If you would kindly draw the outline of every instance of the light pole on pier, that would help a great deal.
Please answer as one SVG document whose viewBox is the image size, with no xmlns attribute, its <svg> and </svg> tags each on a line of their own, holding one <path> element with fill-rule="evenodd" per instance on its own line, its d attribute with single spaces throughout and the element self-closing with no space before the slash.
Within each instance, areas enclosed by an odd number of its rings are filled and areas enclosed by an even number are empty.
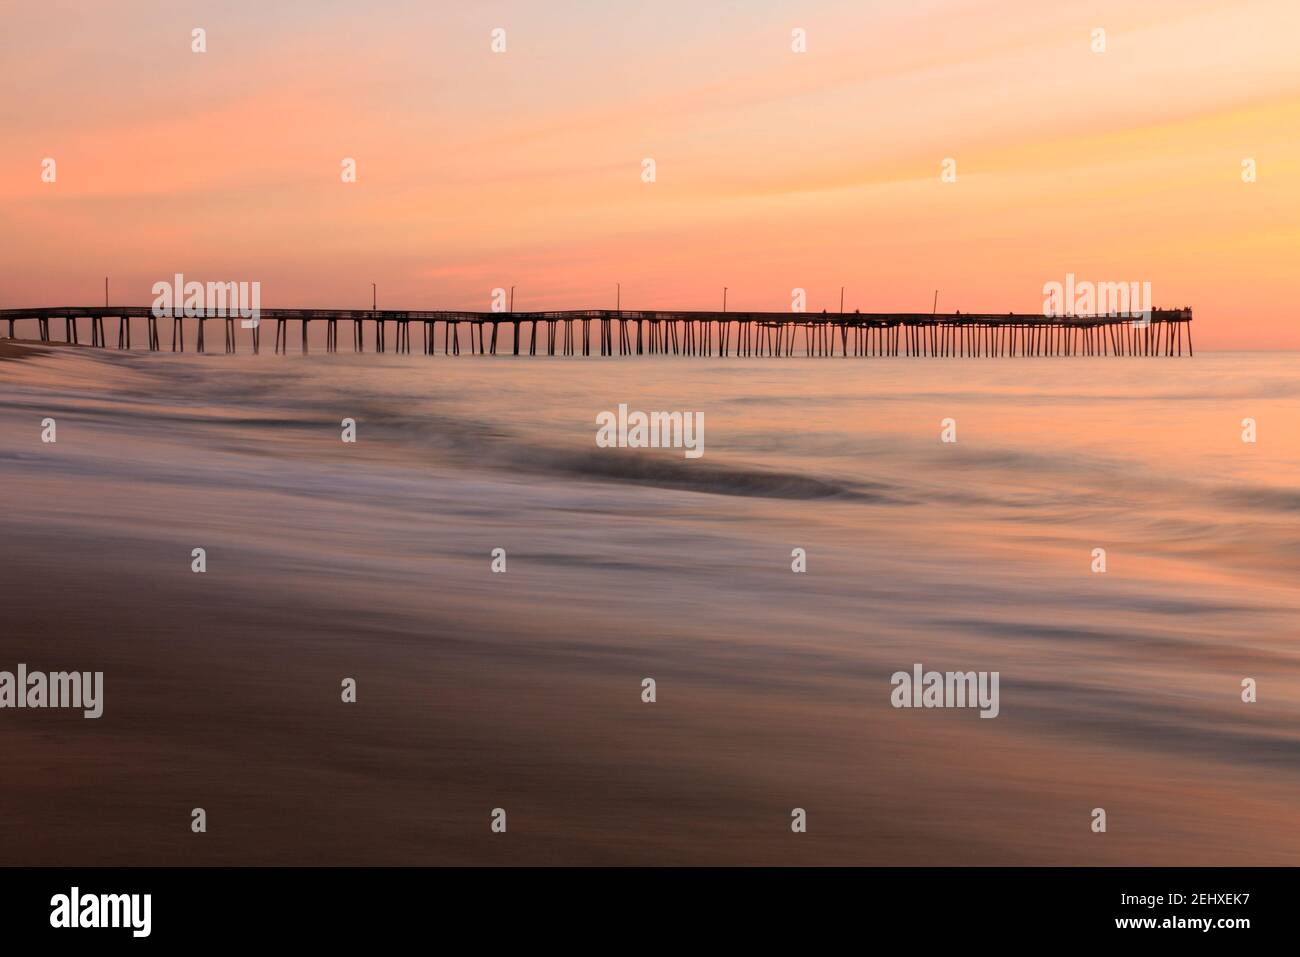
<svg viewBox="0 0 1300 957">
<path fill-rule="evenodd" d="M 377 312 L 377 284 L 372 281 L 372 311 Z"/>
<path fill-rule="evenodd" d="M 723 313 L 727 312 L 727 295 L 728 287 L 724 287 L 723 292 Z"/>
</svg>

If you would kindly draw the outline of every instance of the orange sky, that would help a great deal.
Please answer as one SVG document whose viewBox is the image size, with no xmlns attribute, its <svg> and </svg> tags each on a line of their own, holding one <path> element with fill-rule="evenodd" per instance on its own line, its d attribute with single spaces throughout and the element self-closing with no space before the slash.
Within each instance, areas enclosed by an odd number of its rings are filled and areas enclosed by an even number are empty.
<svg viewBox="0 0 1300 957">
<path fill-rule="evenodd" d="M 792 287 L 807 289 L 809 310 L 836 309 L 842 284 L 848 309 L 928 311 L 937 286 L 940 309 L 1040 311 L 1049 280 L 1151 281 L 1156 307 L 1194 306 L 1197 348 L 1300 347 L 1295 308 L 1300 282 L 1300 4 L 1293 0 L 780 2 L 763 0 L 484 2 L 26 2 L 11 0 L 0 15 L 0 306 L 102 302 L 103 276 L 111 275 L 113 302 L 149 303 L 151 284 L 181 271 L 188 279 L 261 281 L 263 306 L 366 306 L 375 280 L 381 306 L 489 308 L 492 287 L 516 285 L 517 309 L 613 306 L 616 281 L 625 307 L 716 308 L 724 284 L 733 309 L 788 309 Z M 340 181 L 342 158 L 357 159 L 358 183 Z M 190 52 L 192 28 L 207 30 L 207 53 Z M 506 28 L 507 52 L 490 51 L 492 28 Z M 793 28 L 807 30 L 807 53 L 791 52 Z M 1256 160 L 1258 182 L 1242 183 L 1242 159 Z M 1106 29 L 1107 52 L 1091 52 L 1093 28 Z M 57 161 L 57 182 L 41 182 L 43 158 Z M 941 162 L 956 160 L 957 182 L 940 182 Z M 657 182 L 641 182 L 644 157 L 656 160 Z"/>
</svg>

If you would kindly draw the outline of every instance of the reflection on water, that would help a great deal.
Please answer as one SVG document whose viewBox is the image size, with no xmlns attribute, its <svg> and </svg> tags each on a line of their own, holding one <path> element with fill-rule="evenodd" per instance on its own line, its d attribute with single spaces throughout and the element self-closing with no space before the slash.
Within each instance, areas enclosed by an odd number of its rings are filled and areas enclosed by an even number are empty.
<svg viewBox="0 0 1300 957">
<path fill-rule="evenodd" d="M 1291 863 L 1296 851 L 1299 685 L 1295 642 L 1300 566 L 1300 382 L 1295 356 L 1218 354 L 1183 360 L 564 359 L 113 355 L 61 351 L 0 366 L 0 476 L 6 488 L 4 605 L 12 614 L 0 664 L 105 670 L 105 717 L 91 730 L 46 714 L 0 713 L 17 772 L 1 804 L 41 833 L 0 852 L 4 862 L 99 863 L 185 862 L 928 863 Z M 890 708 L 890 674 L 919 662 L 927 668 L 1000 672 L 1001 714 Z M 707 454 L 596 448 L 596 415 L 625 401 L 632 408 L 704 411 Z M 189 808 L 202 805 L 228 831 L 199 849 L 186 840 Z M 511 810 L 509 842 L 491 840 L 488 812 Z M 358 704 L 339 704 L 339 680 L 357 677 Z M 809 809 L 808 834 L 789 833 L 792 807 Z M 58 444 L 40 444 L 42 417 L 58 419 Z M 189 572 L 193 546 L 207 548 L 209 572 Z M 1109 832 L 1090 833 L 1092 808 L 1107 808 Z M 340 442 L 341 418 L 357 420 L 358 443 Z M 1242 678 L 1258 680 L 1259 702 L 1241 703 Z M 658 701 L 640 702 L 642 677 L 656 677 Z M 791 573 L 792 548 L 807 549 L 807 574 Z M 489 553 L 507 551 L 507 574 L 490 572 Z M 951 417 L 959 441 L 940 443 L 940 420 Z M 1241 442 L 1243 418 L 1257 421 L 1258 442 Z M 1106 549 L 1107 572 L 1093 574 L 1093 549 Z"/>
</svg>

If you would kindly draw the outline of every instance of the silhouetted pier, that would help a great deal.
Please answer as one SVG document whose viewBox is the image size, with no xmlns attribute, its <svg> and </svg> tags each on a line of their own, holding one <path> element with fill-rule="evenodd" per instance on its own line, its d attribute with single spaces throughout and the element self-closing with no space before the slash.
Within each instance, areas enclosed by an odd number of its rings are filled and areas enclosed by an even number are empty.
<svg viewBox="0 0 1300 957">
<path fill-rule="evenodd" d="M 155 315 L 151 307 L 55 307 L 0 310 L 0 326 L 16 339 L 19 325 L 34 326 L 40 342 L 52 341 L 50 324 L 61 325 L 65 341 L 107 348 L 106 323 L 117 322 L 117 349 L 132 349 L 132 325 L 143 334 L 148 351 L 163 351 L 160 335 L 170 327 L 170 351 L 184 352 L 187 326 L 195 352 L 206 352 L 209 322 L 222 325 L 225 353 L 236 353 L 238 338 L 245 338 L 254 353 L 261 352 L 261 329 L 273 328 L 275 353 L 288 352 L 291 328 L 297 323 L 301 352 L 308 352 L 311 323 L 326 328 L 326 352 L 338 352 L 338 326 L 350 324 L 353 352 L 373 351 L 411 353 L 411 326 L 419 326 L 424 355 L 576 355 L 997 357 L 1002 356 L 1175 356 L 1192 355 L 1191 309 L 1153 310 L 1149 322 L 1116 316 L 1054 317 L 1026 314 L 829 313 L 590 310 L 519 312 L 291 309 L 261 309 L 258 327 L 245 328 L 237 312 L 213 312 L 203 316 Z"/>
</svg>

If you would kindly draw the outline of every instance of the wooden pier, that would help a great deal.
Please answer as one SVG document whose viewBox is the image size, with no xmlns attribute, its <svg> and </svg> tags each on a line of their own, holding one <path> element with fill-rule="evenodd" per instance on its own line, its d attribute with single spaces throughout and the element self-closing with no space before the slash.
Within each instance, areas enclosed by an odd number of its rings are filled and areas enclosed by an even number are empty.
<svg viewBox="0 0 1300 957">
<path fill-rule="evenodd" d="M 223 325 L 225 353 L 236 353 L 241 335 L 255 353 L 261 352 L 261 328 L 274 329 L 274 352 L 287 353 L 292 325 L 297 323 L 301 353 L 308 353 L 311 323 L 325 326 L 327 352 L 338 352 L 338 325 L 351 323 L 352 351 L 393 352 L 406 354 L 412 351 L 411 326 L 419 326 L 423 355 L 577 355 L 978 357 L 1043 356 L 1177 356 L 1192 355 L 1191 308 L 1153 310 L 1148 321 L 1107 315 L 1051 318 L 1027 314 L 822 313 L 589 310 L 517 312 L 291 309 L 262 309 L 259 326 L 245 329 L 239 314 L 214 312 L 204 316 L 156 315 L 151 307 L 55 307 L 0 310 L 0 328 L 16 339 L 20 324 L 34 329 L 40 342 L 51 342 L 51 323 L 62 324 L 65 342 L 80 343 L 82 328 L 88 327 L 90 345 L 108 348 L 105 323 L 117 321 L 117 349 L 132 349 L 132 324 L 143 328 L 148 351 L 164 351 L 160 334 L 170 325 L 170 352 L 184 352 L 187 325 L 195 351 L 205 353 L 207 322 Z"/>
</svg>

